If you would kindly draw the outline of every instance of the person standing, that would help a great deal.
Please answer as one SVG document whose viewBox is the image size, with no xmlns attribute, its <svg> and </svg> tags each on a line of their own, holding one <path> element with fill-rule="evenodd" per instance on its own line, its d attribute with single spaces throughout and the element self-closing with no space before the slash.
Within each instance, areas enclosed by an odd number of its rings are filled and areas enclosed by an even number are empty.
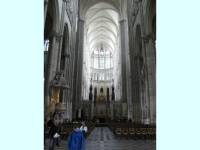
<svg viewBox="0 0 200 150">
<path fill-rule="evenodd" d="M 59 146 L 58 142 L 58 138 L 60 137 L 59 133 L 59 129 L 57 125 L 56 126 L 55 121 L 52 121 L 51 127 L 49 131 L 49 150 L 54 150 L 55 143 L 58 147 Z"/>
<path fill-rule="evenodd" d="M 69 134 L 68 143 L 68 149 L 71 150 L 85 150 L 85 146 L 84 143 L 85 145 L 85 140 L 84 136 L 82 132 L 77 125 L 76 125 L 74 129 L 70 135 Z"/>
<path fill-rule="evenodd" d="M 88 130 L 87 125 L 86 127 L 85 122 L 82 122 L 82 124 L 80 128 L 80 129 L 83 133 L 83 134 L 86 139 L 86 134 Z"/>
</svg>

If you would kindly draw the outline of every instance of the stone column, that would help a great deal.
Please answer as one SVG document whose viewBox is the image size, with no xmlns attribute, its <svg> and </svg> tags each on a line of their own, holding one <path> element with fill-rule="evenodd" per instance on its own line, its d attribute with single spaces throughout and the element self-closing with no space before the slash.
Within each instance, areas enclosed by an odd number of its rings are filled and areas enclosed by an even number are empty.
<svg viewBox="0 0 200 150">
<path fill-rule="evenodd" d="M 52 43 L 50 43 L 48 64 L 47 65 L 47 72 L 45 80 L 45 89 L 44 94 L 45 92 L 44 96 L 45 106 L 45 112 L 47 108 L 50 101 L 50 83 L 53 79 L 57 71 L 57 65 L 58 53 L 58 49 L 59 43 L 61 36 L 57 32 L 53 32 L 55 33 L 52 33 L 51 39 Z"/>
<path fill-rule="evenodd" d="M 64 28 L 64 16 L 66 8 L 65 1 L 63 0 L 62 5 L 61 13 L 61 17 L 59 29 L 60 34 L 61 32 L 60 37 L 61 35 L 58 48 L 57 67 L 57 71 L 59 72 L 61 71 L 60 68 L 61 57 L 62 49 L 64 47 L 62 47 L 64 40 L 63 42 Z M 63 99 L 62 104 L 66 106 L 66 111 L 68 111 L 67 106 L 67 94 L 69 89 L 65 89 L 64 88 L 62 97 Z M 66 75 L 66 65 L 65 65 L 64 76 L 67 82 L 68 77 Z M 68 85 L 68 82 L 67 83 Z"/>
<path fill-rule="evenodd" d="M 155 93 L 156 87 L 151 85 L 155 83 L 155 80 L 153 76 L 155 75 L 155 69 L 151 67 L 155 67 L 155 64 L 152 64 L 152 58 L 153 54 L 151 49 L 152 49 L 150 45 L 149 47 L 149 41 L 150 43 L 151 36 L 146 33 L 145 28 L 146 24 L 145 23 L 145 19 L 144 12 L 141 1 L 139 1 L 139 6 L 141 11 L 140 12 L 142 31 L 142 41 L 144 52 L 145 57 L 144 61 L 145 59 L 144 65 L 145 63 L 145 70 L 144 70 L 146 74 L 145 77 L 145 95 L 145 100 L 144 101 L 146 105 L 144 108 L 144 110 L 146 114 L 146 120 L 143 120 L 147 123 L 155 124 L 155 119 L 152 118 L 155 118 L 156 109 L 157 108 L 153 106 L 155 101 L 156 101 Z M 153 95 L 155 96 L 152 96 Z"/>
<path fill-rule="evenodd" d="M 66 42 L 64 41 L 63 41 L 63 37 L 65 33 L 64 32 L 64 24 L 65 26 L 64 22 L 64 18 L 65 14 L 64 16 L 66 10 L 66 6 L 64 2 L 62 2 L 62 7 L 61 14 L 60 25 L 59 30 L 62 35 L 60 36 L 62 36 L 59 43 L 59 47 L 58 52 L 59 50 L 58 55 L 58 57 L 57 62 L 58 60 L 57 65 L 57 70 L 60 71 L 60 64 L 61 58 L 62 48 L 63 42 Z M 64 73 L 66 76 L 65 72 Z"/>
<path fill-rule="evenodd" d="M 70 100 L 70 104 L 69 108 L 70 106 L 69 113 L 69 120 L 72 121 L 72 102 Z"/>
<path fill-rule="evenodd" d="M 90 87 L 89 94 L 89 109 L 87 110 L 89 110 L 88 114 L 89 112 L 88 117 L 89 115 L 88 119 L 91 120 L 92 120 L 93 116 L 93 112 L 94 104 L 93 102 L 94 100 L 93 96 L 94 98 L 94 89 L 91 85 Z"/>
<path fill-rule="evenodd" d="M 78 39 L 76 29 L 76 20 L 74 20 L 72 24 L 72 30 L 73 32 L 71 34 L 71 48 L 70 46 L 71 54 L 70 60 L 71 66 L 71 79 L 70 83 L 71 87 L 70 92 L 71 92 L 70 107 L 71 111 L 70 109 L 70 115 L 71 119 L 74 118 L 75 118 L 76 111 L 74 109 L 75 96 L 76 92 L 76 76 L 77 70 L 76 72 L 77 61 L 76 63 L 77 59 L 77 43 Z"/>
<path fill-rule="evenodd" d="M 69 79 L 68 83 L 70 87 L 69 92 L 68 90 L 69 94 L 68 98 L 69 96 L 68 100 L 69 98 L 70 103 L 70 107 L 69 107 L 71 110 L 71 105 L 73 94 L 73 73 L 74 67 L 73 69 L 74 65 L 73 54 L 74 50 L 72 46 L 73 42 L 72 44 L 72 40 L 70 41 L 69 42 L 69 48 L 68 46 L 69 50 L 69 56 L 67 60 L 68 60 L 69 66 Z M 73 35 L 71 35 L 71 37 L 72 39 Z M 70 117 L 72 117 L 71 115 Z"/>
<path fill-rule="evenodd" d="M 110 103 L 110 109 L 111 115 L 110 113 L 111 117 L 111 120 L 115 119 L 114 118 L 114 113 L 113 115 L 114 109 L 113 110 L 114 106 L 112 105 L 114 105 L 114 101 L 111 100 Z"/>
<path fill-rule="evenodd" d="M 44 27 L 45 25 L 46 17 L 48 6 L 48 0 L 44 0 Z"/>
<path fill-rule="evenodd" d="M 146 48 L 147 48 L 146 52 L 147 58 L 147 65 L 148 77 L 149 93 L 150 109 L 150 122 L 151 124 L 155 124 L 156 122 L 156 68 L 155 51 L 155 45 L 154 40 L 151 35 L 150 37 L 146 43 Z"/>
<path fill-rule="evenodd" d="M 91 113 L 90 111 L 91 115 L 90 113 L 91 118 L 90 119 L 92 120 L 94 116 L 94 100 L 92 100 L 91 103 Z"/>
<path fill-rule="evenodd" d="M 121 39 L 120 37 L 121 43 L 121 65 L 122 71 L 121 69 L 122 75 L 122 100 L 123 102 L 127 102 L 127 98 L 126 94 L 127 96 L 126 90 L 127 92 L 126 81 L 126 47 L 127 49 L 126 41 L 125 37 L 126 37 L 125 33 L 125 29 L 126 25 L 125 27 L 126 20 L 121 20 L 120 23 Z"/>
<path fill-rule="evenodd" d="M 83 53 L 84 37 L 84 20 L 83 20 L 79 18 L 78 23 L 78 41 L 77 45 L 78 43 L 77 52 L 78 50 L 77 57 L 78 57 L 77 60 L 77 67 L 76 65 L 77 69 L 76 83 L 76 87 L 75 100 L 74 98 L 75 102 L 75 110 L 78 110 L 80 108 L 81 102 L 82 85 L 82 73 L 83 69 L 82 71 L 83 65 Z"/>
<path fill-rule="evenodd" d="M 124 19 L 120 21 L 121 40 L 121 50 L 122 62 L 121 60 L 122 68 L 122 100 L 125 102 L 127 102 L 128 109 L 127 116 L 128 114 L 128 119 L 133 119 L 133 109 L 131 91 L 131 79 L 130 62 L 129 44 L 128 41 L 129 41 L 128 36 L 128 25 L 127 20 Z"/>
<path fill-rule="evenodd" d="M 145 101 L 147 105 L 145 106 L 149 109 L 145 112 L 147 113 L 147 118 L 148 124 L 150 119 L 150 124 L 155 124 L 156 122 L 156 85 L 156 81 L 155 77 L 156 73 L 156 69 L 155 49 L 155 45 L 153 37 L 151 34 L 144 30 L 146 25 L 144 21 L 145 19 L 145 15 L 144 17 L 142 3 L 139 4 L 141 11 L 140 15 L 141 19 L 142 32 L 142 36 L 143 42 L 142 42 L 144 50 L 145 56 L 145 60 L 146 70 L 145 68 L 146 73 L 146 77 L 145 77 L 147 81 L 146 84 L 147 88 L 146 93 L 146 99 Z"/>
</svg>

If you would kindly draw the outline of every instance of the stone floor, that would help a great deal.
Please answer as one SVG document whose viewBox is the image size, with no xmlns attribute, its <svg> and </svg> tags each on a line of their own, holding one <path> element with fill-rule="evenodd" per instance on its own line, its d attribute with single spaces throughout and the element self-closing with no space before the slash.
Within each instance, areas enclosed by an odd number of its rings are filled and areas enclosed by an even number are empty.
<svg viewBox="0 0 200 150">
<path fill-rule="evenodd" d="M 86 141 L 86 150 L 156 150 L 156 141 L 148 140 L 134 140 L 128 139 L 116 138 L 109 128 L 105 127 L 96 127 L 89 136 Z M 61 141 L 61 143 L 60 147 L 55 147 L 55 150 L 67 150 L 67 141 Z M 45 150 L 48 150 L 48 148 L 49 147 L 45 146 Z"/>
</svg>

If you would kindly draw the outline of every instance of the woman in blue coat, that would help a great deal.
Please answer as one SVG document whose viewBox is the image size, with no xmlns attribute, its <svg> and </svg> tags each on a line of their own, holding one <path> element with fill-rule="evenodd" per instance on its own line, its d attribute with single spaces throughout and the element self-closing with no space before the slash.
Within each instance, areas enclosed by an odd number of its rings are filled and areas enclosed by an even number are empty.
<svg viewBox="0 0 200 150">
<path fill-rule="evenodd" d="M 68 141 L 68 149 L 71 150 L 85 150 L 85 139 L 83 134 L 81 130 L 80 130 L 77 126 L 69 136 Z"/>
</svg>

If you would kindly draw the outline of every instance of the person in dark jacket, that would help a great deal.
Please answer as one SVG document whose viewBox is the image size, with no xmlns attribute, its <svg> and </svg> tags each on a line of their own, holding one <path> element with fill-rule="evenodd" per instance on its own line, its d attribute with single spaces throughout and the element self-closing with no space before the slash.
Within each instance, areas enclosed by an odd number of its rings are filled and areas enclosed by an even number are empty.
<svg viewBox="0 0 200 150">
<path fill-rule="evenodd" d="M 55 143 L 57 146 L 59 146 L 58 140 L 59 136 L 59 132 L 60 134 L 59 129 L 57 125 L 55 125 L 54 121 L 53 121 L 50 128 L 49 133 L 49 140 L 50 138 L 49 143 L 49 150 L 54 150 Z"/>
<path fill-rule="evenodd" d="M 85 140 L 84 136 L 82 132 L 77 125 L 69 136 L 68 141 L 68 149 L 71 150 L 85 150 Z"/>
</svg>

